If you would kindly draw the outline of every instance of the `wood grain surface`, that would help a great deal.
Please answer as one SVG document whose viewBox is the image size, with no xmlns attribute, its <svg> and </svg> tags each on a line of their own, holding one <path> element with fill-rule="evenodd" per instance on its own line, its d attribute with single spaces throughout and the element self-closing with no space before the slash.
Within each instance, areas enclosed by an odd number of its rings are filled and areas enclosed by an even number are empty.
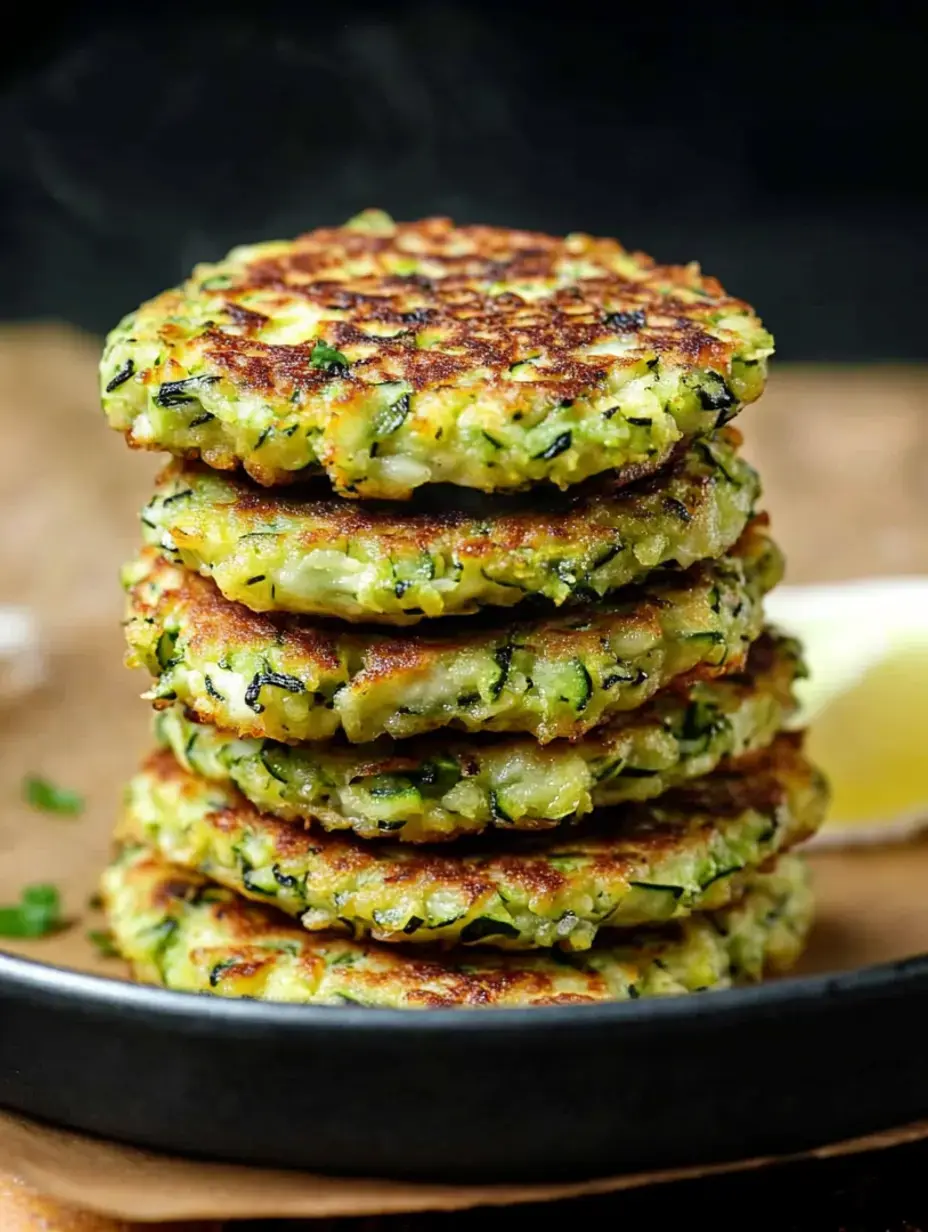
<svg viewBox="0 0 928 1232">
<path fill-rule="evenodd" d="M 0 1231 L 5 1232 L 132 1232 L 143 1227 L 148 1232 L 221 1232 L 222 1225 L 215 1222 L 181 1223 L 147 1223 L 143 1225 L 113 1219 L 78 1209 L 37 1193 L 18 1180 L 0 1173 Z"/>
</svg>

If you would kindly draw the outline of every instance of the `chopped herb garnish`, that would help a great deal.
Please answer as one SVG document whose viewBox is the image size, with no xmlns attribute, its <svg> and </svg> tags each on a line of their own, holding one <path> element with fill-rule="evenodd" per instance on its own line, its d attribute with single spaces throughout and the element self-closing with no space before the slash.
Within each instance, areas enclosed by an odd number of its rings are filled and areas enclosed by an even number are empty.
<svg viewBox="0 0 928 1232">
<path fill-rule="evenodd" d="M 371 781 L 377 785 L 369 787 L 369 791 L 372 798 L 379 799 L 388 799 L 403 795 L 409 792 L 412 788 L 410 781 L 404 777 L 397 777 L 392 776 L 376 776 Z M 378 783 L 378 777 L 386 778 L 386 782 Z"/>
<path fill-rule="evenodd" d="M 697 391 L 697 396 L 703 409 L 716 411 L 729 409 L 736 403 L 736 398 L 724 379 L 718 374 L 713 374 L 716 382 L 712 388 L 701 387 Z"/>
<path fill-rule="evenodd" d="M 675 900 L 679 900 L 684 894 L 684 887 L 677 885 L 659 883 L 651 883 L 634 880 L 630 880 L 628 884 L 640 889 L 665 893 L 669 893 Z"/>
<path fill-rule="evenodd" d="M 216 963 L 210 971 L 209 980 L 210 987 L 214 988 L 217 987 L 224 974 L 235 967 L 239 961 L 235 959 L 228 959 Z"/>
<path fill-rule="evenodd" d="M 215 700 L 222 702 L 226 701 L 225 697 L 216 689 L 208 673 L 204 673 L 204 681 L 207 694 Z"/>
<path fill-rule="evenodd" d="M 407 324 L 426 324 L 430 320 L 431 314 L 431 310 L 426 307 L 421 307 L 414 310 L 400 314 L 401 321 Z"/>
<path fill-rule="evenodd" d="M 722 868 L 702 884 L 700 889 L 705 890 L 719 881 L 725 878 L 736 874 L 742 871 L 742 866 L 737 865 L 725 868 Z"/>
<path fill-rule="evenodd" d="M 310 362 L 313 367 L 323 369 L 335 375 L 344 375 L 348 372 L 349 363 L 348 358 L 342 353 L 323 340 L 316 340 L 310 355 Z"/>
<path fill-rule="evenodd" d="M 113 937 L 109 930 L 89 930 L 87 933 L 87 939 L 97 950 L 102 957 L 112 958 L 119 957 L 119 952 L 115 945 Z"/>
<path fill-rule="evenodd" d="M 276 887 L 268 887 L 256 881 L 253 875 L 254 869 L 242 867 L 242 883 L 246 890 L 265 896 L 272 897 L 278 893 Z"/>
<path fill-rule="evenodd" d="M 110 393 L 126 382 L 133 374 L 135 370 L 134 361 L 130 358 L 126 362 L 115 374 L 105 386 L 105 392 Z"/>
<path fill-rule="evenodd" d="M 255 673 L 246 690 L 244 698 L 245 704 L 256 713 L 261 713 L 264 707 L 258 700 L 261 689 L 266 686 L 281 688 L 291 693 L 297 694 L 305 691 L 305 686 L 297 677 L 275 672 Z"/>
<path fill-rule="evenodd" d="M 173 502 L 193 495 L 193 490 L 188 488 L 174 493 L 169 496 L 165 497 L 162 502 L 162 506 L 167 506 Z"/>
<path fill-rule="evenodd" d="M 620 671 L 611 674 L 603 678 L 601 684 L 602 689 L 607 690 L 620 683 L 640 683 L 640 681 L 635 679 L 634 674 Z M 644 678 L 642 673 L 642 679 Z"/>
<path fill-rule="evenodd" d="M 575 705 L 578 713 L 586 709 L 593 692 L 593 682 L 589 672 L 584 663 L 580 660 L 576 658 L 575 662 L 580 678 L 582 693 L 576 699 Z M 572 699 L 565 699 L 569 701 Z"/>
<path fill-rule="evenodd" d="M 494 653 L 494 659 L 501 672 L 491 686 L 490 693 L 494 700 L 499 697 L 506 682 L 510 671 L 513 652 L 513 647 L 510 643 L 497 649 Z"/>
<path fill-rule="evenodd" d="M 620 543 L 615 543 L 605 551 L 594 563 L 592 567 L 592 571 L 596 571 L 604 566 L 614 559 L 618 554 L 624 550 L 624 545 Z"/>
<path fill-rule="evenodd" d="M 492 936 L 513 938 L 519 936 L 519 929 L 510 923 L 503 921 L 494 920 L 488 917 L 478 917 L 466 925 L 460 933 L 460 941 L 465 944 L 473 943 Z"/>
<path fill-rule="evenodd" d="M 57 813 L 63 815 L 77 816 L 84 811 L 84 799 L 80 794 L 70 789 L 58 787 L 48 780 L 37 776 L 30 776 L 25 779 L 23 785 L 24 797 L 30 806 L 40 811 Z"/>
<path fill-rule="evenodd" d="M 264 768 L 271 777 L 278 781 L 283 783 L 287 782 L 287 778 L 275 764 L 274 759 L 275 748 L 272 742 L 266 741 L 263 744 L 259 754 L 259 758 Z"/>
<path fill-rule="evenodd" d="M 643 327 L 646 323 L 645 313 L 641 310 L 634 311 L 622 311 L 606 314 L 605 325 L 622 332 L 632 332 Z"/>
<path fill-rule="evenodd" d="M 511 823 L 514 819 L 505 811 L 500 802 L 497 790 L 490 790 L 489 795 L 489 800 L 490 812 L 493 819 L 498 822 L 506 822 Z"/>
<path fill-rule="evenodd" d="M 572 441 L 572 432 L 566 431 L 557 436 L 546 449 L 535 455 L 534 459 L 551 460 L 570 448 Z"/>
<path fill-rule="evenodd" d="M 297 877 L 289 874 L 285 874 L 281 869 L 279 864 L 275 863 L 272 867 L 272 874 L 276 882 L 283 888 L 294 889 L 298 888 L 299 883 Z"/>
<path fill-rule="evenodd" d="M 59 892 L 54 886 L 45 884 L 27 887 L 22 891 L 19 904 L 15 906 L 0 907 L 0 936 L 11 938 L 35 938 L 44 936 L 58 929 L 62 924 Z"/>
<path fill-rule="evenodd" d="M 215 383 L 220 379 L 216 376 L 198 376 L 177 381 L 165 382 L 161 384 L 154 398 L 155 404 L 163 408 L 170 408 L 194 402 L 197 400 L 201 388 Z"/>
<path fill-rule="evenodd" d="M 667 496 L 664 500 L 663 505 L 664 509 L 684 523 L 690 523 L 692 520 L 692 515 L 683 503 L 676 498 Z"/>
<path fill-rule="evenodd" d="M 405 420 L 409 412 L 411 404 L 409 392 L 404 392 L 394 401 L 378 412 L 372 426 L 375 437 L 382 439 L 398 430 Z"/>
<path fill-rule="evenodd" d="M 180 631 L 167 629 L 161 633 L 156 646 L 156 656 L 161 669 L 167 670 L 175 663 L 175 648 Z"/>
</svg>

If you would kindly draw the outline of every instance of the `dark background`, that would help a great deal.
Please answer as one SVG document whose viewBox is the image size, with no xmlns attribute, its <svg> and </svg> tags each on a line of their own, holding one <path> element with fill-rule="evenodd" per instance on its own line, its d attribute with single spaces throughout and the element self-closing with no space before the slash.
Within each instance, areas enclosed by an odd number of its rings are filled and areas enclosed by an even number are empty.
<svg viewBox="0 0 928 1232">
<path fill-rule="evenodd" d="M 181 277 L 196 260 L 216 257 L 237 242 L 287 236 L 376 204 L 403 218 L 446 212 L 457 219 L 612 234 L 669 262 L 697 258 L 735 293 L 753 301 L 777 336 L 781 359 L 842 361 L 928 358 L 922 291 L 928 272 L 924 39 L 899 10 L 835 20 L 740 16 L 722 6 L 508 5 L 502 2 L 262 3 L 246 11 L 170 4 L 117 11 L 93 2 L 68 15 L 38 6 L 20 13 L 17 38 L 7 35 L 0 99 L 0 319 L 62 318 L 101 333 L 140 300 Z"/>
</svg>

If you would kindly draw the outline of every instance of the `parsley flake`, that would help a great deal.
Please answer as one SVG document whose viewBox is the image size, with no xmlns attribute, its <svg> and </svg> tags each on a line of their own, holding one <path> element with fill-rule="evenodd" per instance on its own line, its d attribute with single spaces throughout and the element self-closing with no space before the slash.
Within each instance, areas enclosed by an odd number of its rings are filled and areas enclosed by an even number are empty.
<svg viewBox="0 0 928 1232">
<path fill-rule="evenodd" d="M 11 938 L 35 938 L 45 936 L 62 926 L 60 896 L 56 887 L 46 884 L 26 887 L 22 890 L 19 905 L 0 907 L 0 936 Z"/>
<path fill-rule="evenodd" d="M 30 806 L 40 811 L 56 813 L 63 815 L 78 816 L 83 812 L 85 804 L 83 797 L 74 790 L 57 786 L 49 780 L 38 776 L 28 776 L 24 781 L 23 787 L 24 797 Z"/>
<path fill-rule="evenodd" d="M 349 362 L 347 356 L 321 339 L 315 342 L 310 355 L 310 362 L 313 367 L 320 368 L 336 375 L 344 375 L 348 370 Z"/>
</svg>

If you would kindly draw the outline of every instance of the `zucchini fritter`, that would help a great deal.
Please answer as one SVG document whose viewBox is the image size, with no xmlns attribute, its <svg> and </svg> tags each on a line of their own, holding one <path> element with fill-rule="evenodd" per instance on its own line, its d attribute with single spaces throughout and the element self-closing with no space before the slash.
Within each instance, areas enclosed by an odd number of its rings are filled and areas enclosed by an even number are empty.
<svg viewBox="0 0 928 1232">
<path fill-rule="evenodd" d="M 197 871 L 247 897 L 272 903 L 311 931 L 332 930 L 403 944 L 437 942 L 516 949 L 558 946 L 570 950 L 588 949 L 599 929 L 652 924 L 725 905 L 739 889 L 741 873 L 810 836 L 821 823 L 827 794 L 823 780 L 801 755 L 801 737 L 793 734 L 653 803 L 624 805 L 565 835 L 495 834 L 491 842 L 436 849 L 402 844 L 366 842 L 354 836 L 313 830 L 261 814 L 231 787 L 213 784 L 182 769 L 167 750 L 153 755 L 130 783 L 117 840 L 152 847 L 171 863 Z"/>
<path fill-rule="evenodd" d="M 781 856 L 768 872 L 748 874 L 739 900 L 709 917 L 698 915 L 664 927 L 638 930 L 580 954 L 503 954 L 477 949 L 465 953 L 407 950 L 327 935 L 308 935 L 272 909 L 248 902 L 190 872 L 173 867 L 142 847 L 123 847 L 103 876 L 102 893 L 114 942 L 139 980 L 176 990 L 284 1002 L 393 1008 L 484 1008 L 626 1000 L 726 988 L 787 970 L 800 956 L 811 924 L 813 904 L 809 875 L 800 856 Z"/>
<path fill-rule="evenodd" d="M 578 819 L 598 807 L 651 798 L 712 771 L 724 758 L 736 758 L 770 743 L 794 709 L 793 683 L 804 671 L 796 642 L 766 634 L 752 645 L 745 672 L 695 684 L 687 691 L 659 693 L 651 702 L 573 743 L 562 739 L 541 747 L 532 737 L 494 737 L 451 740 L 438 735 L 399 743 L 386 736 L 369 745 L 351 746 L 341 741 L 294 746 L 267 740 L 241 738 L 195 720 L 177 704 L 155 715 L 155 737 L 189 770 L 213 782 L 235 785 L 256 808 L 285 820 L 317 819 L 326 830 L 350 829 L 364 838 L 387 838 L 407 842 L 439 842 L 492 828 L 542 831 Z"/>
<path fill-rule="evenodd" d="M 424 483 L 449 483 L 491 491 L 517 490 L 543 480 L 565 487 L 596 473 L 621 469 L 626 478 L 656 470 L 679 440 L 709 433 L 762 393 L 772 340 L 748 305 L 727 295 L 716 279 L 702 276 L 697 266 L 657 266 L 647 255 L 627 253 L 616 241 L 575 234 L 564 238 L 487 226 L 457 227 L 445 218 L 397 224 L 379 211 L 368 211 L 342 227 L 321 229 L 297 238 L 238 247 L 216 265 L 199 265 L 183 285 L 158 295 L 124 318 L 108 337 L 101 364 L 102 405 L 110 422 L 133 446 L 170 451 L 227 470 L 241 464 L 259 483 L 276 486 L 310 469 L 325 471 L 340 494 L 351 497 L 402 499 Z"/>
<path fill-rule="evenodd" d="M 716 676 L 739 668 L 763 625 L 762 597 L 782 576 L 782 557 L 756 518 L 730 555 L 635 589 L 634 593 L 531 621 L 485 624 L 479 616 L 444 622 L 436 633 L 347 630 L 279 613 L 258 615 L 222 597 L 213 583 L 168 561 L 151 547 L 123 574 L 129 592 L 126 630 L 130 666 L 145 666 L 156 679 L 149 696 L 159 708 L 176 699 L 202 719 L 239 735 L 293 742 L 327 739 L 341 728 L 352 743 L 371 741 L 384 734 L 402 738 L 451 725 L 468 730 L 527 731 L 544 743 L 556 737 L 578 737 L 614 713 L 637 707 L 674 680 Z"/>
<path fill-rule="evenodd" d="M 399 625 L 439 616 L 471 613 L 486 605 L 509 607 L 532 595 L 560 603 L 595 600 L 667 564 L 682 567 L 725 553 L 743 532 L 759 493 L 758 474 L 735 453 L 737 439 L 728 431 L 695 444 L 660 476 L 621 488 L 611 481 L 592 481 L 580 494 L 557 498 L 535 494 L 513 512 L 513 498 L 481 499 L 480 512 L 443 508 L 414 512 L 407 507 L 362 505 L 294 489 L 276 496 L 202 466 L 174 463 L 161 475 L 155 495 L 141 514 L 145 541 L 163 549 L 171 558 L 212 579 L 224 595 L 255 611 L 283 611 Z"/>
</svg>

